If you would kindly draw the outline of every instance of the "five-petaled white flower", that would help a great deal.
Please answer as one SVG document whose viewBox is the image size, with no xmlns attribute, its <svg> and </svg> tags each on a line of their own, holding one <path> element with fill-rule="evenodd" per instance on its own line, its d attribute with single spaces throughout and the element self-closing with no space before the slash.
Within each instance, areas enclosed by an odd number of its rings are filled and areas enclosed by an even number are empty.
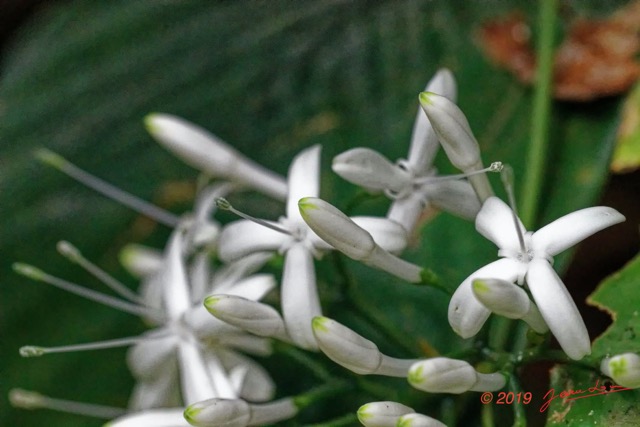
<svg viewBox="0 0 640 427">
<path fill-rule="evenodd" d="M 574 302 L 563 283 L 551 266 L 554 256 L 602 229 L 623 221 L 625 217 L 610 207 L 593 207 L 580 210 L 564 216 L 533 233 L 526 231 L 518 218 L 517 222 L 522 238 L 522 243 L 515 228 L 513 211 L 500 199 L 492 197 L 485 202 L 476 219 L 476 230 L 499 247 L 498 255 L 503 258 L 478 270 L 462 282 L 451 299 L 448 313 L 449 321 L 454 331 L 464 338 L 474 336 L 481 328 L 491 312 L 474 297 L 471 284 L 475 278 L 495 278 L 527 285 L 538 308 L 549 328 L 569 357 L 578 360 L 590 353 L 590 341 L 586 327 Z"/>
<path fill-rule="evenodd" d="M 423 111 L 419 107 L 413 130 L 408 158 L 399 160 L 394 164 L 381 154 L 368 148 L 357 148 L 351 149 L 335 157 L 332 164 L 333 170 L 344 179 L 373 191 L 381 191 L 394 200 L 386 217 L 403 225 L 409 234 L 413 231 L 421 213 L 430 204 L 468 219 L 473 219 L 480 208 L 480 204 L 471 186 L 467 181 L 437 176 L 433 163 L 439 145 L 438 138 L 429 120 Z M 449 70 L 443 69 L 438 71 L 428 84 L 425 91 L 434 92 L 455 101 L 456 95 L 456 85 L 454 77 Z"/>
<path fill-rule="evenodd" d="M 287 332 L 295 344 L 303 348 L 317 350 L 317 345 L 312 332 L 311 322 L 314 317 L 322 315 L 317 289 L 313 256 L 319 257 L 322 252 L 333 248 L 317 236 L 304 221 L 298 209 L 298 202 L 301 198 L 309 196 L 315 197 L 319 196 L 320 172 L 320 145 L 315 145 L 299 153 L 294 159 L 289 169 L 288 180 L 287 217 L 281 217 L 277 223 L 272 223 L 280 232 L 248 220 L 239 220 L 224 227 L 219 238 L 219 258 L 226 262 L 236 260 L 252 253 L 268 251 L 277 251 L 284 254 L 284 269 L 281 288 L 281 305 Z M 364 217 L 360 219 L 374 235 L 377 231 L 386 236 L 397 236 L 384 241 L 390 245 L 389 250 L 397 251 L 403 249 L 406 243 L 406 237 L 403 229 L 398 224 L 383 218 Z"/>
</svg>

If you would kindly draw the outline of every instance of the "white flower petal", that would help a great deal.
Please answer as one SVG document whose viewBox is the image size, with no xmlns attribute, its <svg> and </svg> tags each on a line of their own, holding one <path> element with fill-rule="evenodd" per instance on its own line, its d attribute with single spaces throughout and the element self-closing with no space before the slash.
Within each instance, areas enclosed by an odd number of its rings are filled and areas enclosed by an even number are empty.
<svg viewBox="0 0 640 427">
<path fill-rule="evenodd" d="M 410 174 L 403 170 L 376 151 L 366 148 L 354 148 L 342 153 L 334 158 L 332 164 L 333 171 L 344 179 L 350 182 L 361 186 L 371 190 L 383 190 L 388 189 L 394 191 L 400 191 L 410 184 Z"/>
<path fill-rule="evenodd" d="M 224 368 L 221 362 L 213 351 L 203 351 L 202 354 L 206 367 L 212 381 L 217 394 L 216 396 L 222 398 L 233 399 L 237 397 L 237 395 L 227 372 Z"/>
<path fill-rule="evenodd" d="M 301 244 L 296 244 L 289 249 L 285 255 L 284 267 L 281 290 L 281 300 L 283 316 L 288 333 L 293 341 L 302 348 L 316 351 L 317 345 L 312 330 L 312 318 L 322 315 L 316 285 L 315 271 L 313 258 L 307 249 Z"/>
<path fill-rule="evenodd" d="M 275 288 L 276 284 L 275 277 L 270 274 L 257 274 L 239 281 L 225 291 L 226 294 L 242 297 L 251 300 L 256 301 L 260 300 L 273 289 Z"/>
<path fill-rule="evenodd" d="M 217 391 L 211 378 L 200 349 L 194 342 L 182 340 L 178 347 L 178 356 L 180 370 L 181 388 L 184 401 L 187 405 L 217 396 Z"/>
<path fill-rule="evenodd" d="M 350 217 L 352 221 L 370 233 L 376 243 L 385 250 L 394 253 L 398 253 L 406 248 L 408 238 L 405 229 L 399 224 L 386 218 L 363 216 Z"/>
<path fill-rule="evenodd" d="M 127 353 L 127 363 L 134 377 L 138 380 L 149 381 L 162 375 L 162 371 L 171 370 L 171 366 L 176 364 L 175 360 L 177 344 L 177 340 L 175 336 L 171 335 L 161 338 L 154 338 L 154 336 L 160 336 L 161 331 L 155 331 L 148 334 L 149 339 L 144 340 L 131 347 Z"/>
<path fill-rule="evenodd" d="M 183 315 L 182 321 L 195 336 L 201 339 L 206 339 L 211 338 L 216 339 L 225 334 L 234 334 L 239 332 L 238 328 L 211 316 L 211 315 L 201 303 L 194 306 Z"/>
<path fill-rule="evenodd" d="M 266 169 L 242 155 L 218 138 L 202 128 L 175 116 L 164 114 L 155 113 L 147 116 L 145 122 L 148 131 L 163 146 L 190 166 L 216 177 L 224 178 L 253 188 L 279 199 L 284 200 L 287 192 L 287 184 L 282 177 Z"/>
<path fill-rule="evenodd" d="M 189 267 L 189 275 L 191 290 L 190 295 L 192 304 L 199 304 L 208 292 L 209 280 L 211 273 L 211 262 L 210 255 L 205 252 L 198 252 L 193 255 L 192 263 Z"/>
<path fill-rule="evenodd" d="M 183 415 L 183 408 L 176 408 L 174 409 L 154 409 L 126 415 L 118 418 L 107 423 L 104 427 L 185 427 L 191 427 L 185 419 Z"/>
<path fill-rule="evenodd" d="M 177 385 L 178 381 L 178 377 L 177 366 L 173 366 L 172 369 L 163 370 L 162 375 L 150 381 L 136 381 L 132 391 L 128 406 L 129 411 L 133 412 L 157 408 L 164 408 L 178 406 L 182 403 Z"/>
<path fill-rule="evenodd" d="M 499 315 L 514 319 L 520 319 L 528 313 L 531 307 L 531 302 L 526 292 L 519 286 L 510 281 L 492 278 L 479 278 L 472 280 L 472 288 L 475 296 L 481 303 L 491 311 Z"/>
<path fill-rule="evenodd" d="M 224 293 L 237 282 L 243 278 L 248 276 L 257 271 L 265 265 L 267 261 L 273 257 L 273 253 L 267 252 L 256 252 L 241 258 L 231 263 L 220 267 L 214 273 L 207 294 L 214 293 Z"/>
<path fill-rule="evenodd" d="M 163 303 L 166 312 L 169 319 L 177 319 L 186 311 L 191 307 L 189 288 L 183 257 L 183 238 L 181 230 L 175 230 L 172 234 L 167 247 L 165 255 L 165 265 L 161 273 L 161 283 L 163 291 Z"/>
<path fill-rule="evenodd" d="M 533 234 L 531 238 L 531 245 L 534 252 L 543 252 L 550 256 L 556 255 L 595 233 L 603 229 L 624 221 L 625 217 L 614 209 L 609 207 L 600 206 L 598 207 L 592 207 L 573 212 L 558 219 L 540 229 Z"/>
<path fill-rule="evenodd" d="M 241 367 L 246 373 L 242 382 L 239 392 L 240 397 L 249 401 L 256 402 L 262 402 L 271 400 L 275 395 L 276 387 L 274 381 L 266 370 L 258 363 L 252 359 L 234 351 L 222 349 L 218 351 L 218 355 L 225 368 L 229 370 Z"/>
<path fill-rule="evenodd" d="M 449 212 L 465 219 L 471 220 L 475 219 L 481 208 L 481 204 L 472 186 L 467 181 L 461 180 L 447 180 L 425 185 L 423 191 L 427 200 L 435 206 L 442 210 Z"/>
<path fill-rule="evenodd" d="M 475 225 L 478 232 L 497 245 L 500 249 L 518 252 L 520 251 L 520 246 L 511 208 L 499 198 L 495 197 L 491 197 L 485 201 L 476 218 Z M 518 218 L 518 224 L 524 235 L 526 231 L 520 220 Z"/>
<path fill-rule="evenodd" d="M 571 296 L 558 276 L 550 265 L 548 261 L 536 258 L 530 262 L 526 279 L 533 298 L 542 316 L 562 348 L 569 357 L 576 360 L 582 359 L 586 355 L 590 354 L 590 342 L 587 329 L 579 312 Z"/>
<path fill-rule="evenodd" d="M 477 299 L 473 293 L 472 286 L 472 281 L 477 278 L 485 278 L 489 277 L 514 282 L 517 278 L 521 268 L 518 262 L 505 258 L 489 264 L 476 271 L 466 279 L 462 283 L 455 292 L 450 301 L 448 312 L 448 317 L 450 325 L 457 334 L 464 338 L 469 338 L 477 334 L 484 324 L 491 312 L 482 304 Z"/>
<path fill-rule="evenodd" d="M 298 200 L 304 197 L 318 197 L 320 190 L 320 162 L 321 146 L 317 144 L 300 152 L 293 160 L 290 167 L 288 175 L 287 219 L 301 223 L 303 222 L 298 208 Z"/>
<path fill-rule="evenodd" d="M 419 107 L 414 124 L 408 158 L 408 162 L 411 169 L 416 175 L 422 175 L 428 171 L 432 164 L 439 145 L 437 137 L 424 111 Z M 432 92 L 446 97 L 455 103 L 457 96 L 457 89 L 455 79 L 449 70 L 443 68 L 438 71 L 426 86 L 425 92 Z"/>
<path fill-rule="evenodd" d="M 231 262 L 242 258 L 253 253 L 267 251 L 275 251 L 285 242 L 291 237 L 284 234 L 260 225 L 248 220 L 238 220 L 227 225 L 223 228 L 218 241 L 219 246 L 218 250 L 218 254 L 221 260 L 225 262 Z"/>
<path fill-rule="evenodd" d="M 133 275 L 138 278 L 147 277 L 161 270 L 163 263 L 163 256 L 161 252 L 155 249 L 141 245 L 135 244 L 128 244 L 120 251 L 119 258 L 121 264 Z"/>
<path fill-rule="evenodd" d="M 394 221 L 403 226 L 408 236 L 411 235 L 413 232 L 423 211 L 427 208 L 428 204 L 421 193 L 417 192 L 413 192 L 406 197 L 405 197 L 394 200 L 386 215 L 388 219 Z"/>
<path fill-rule="evenodd" d="M 255 356 L 267 356 L 271 355 L 273 351 L 272 344 L 272 340 L 244 333 L 239 333 L 237 334 L 229 334 L 218 337 L 218 343 L 223 346 L 230 347 Z"/>
</svg>

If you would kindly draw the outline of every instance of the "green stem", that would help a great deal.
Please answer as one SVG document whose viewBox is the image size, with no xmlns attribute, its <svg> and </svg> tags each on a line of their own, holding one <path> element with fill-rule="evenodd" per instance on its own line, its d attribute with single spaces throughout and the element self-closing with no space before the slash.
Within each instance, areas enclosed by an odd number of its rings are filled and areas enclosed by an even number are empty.
<svg viewBox="0 0 640 427">
<path fill-rule="evenodd" d="M 293 401 L 297 408 L 302 409 L 316 402 L 327 398 L 334 397 L 338 394 L 344 392 L 351 390 L 354 387 L 345 381 L 333 381 L 310 390 L 306 392 L 293 397 Z"/>
<path fill-rule="evenodd" d="M 516 397 L 514 401 L 512 406 L 514 414 L 514 420 L 513 427 L 527 427 L 527 422 L 526 415 L 523 403 L 519 401 L 522 394 L 522 391 L 518 382 L 515 374 L 511 374 L 509 381 L 509 387 L 513 392 Z"/>
<path fill-rule="evenodd" d="M 494 417 L 494 413 L 492 404 L 486 404 L 482 406 L 481 415 L 481 423 L 482 427 L 495 427 Z"/>
<path fill-rule="evenodd" d="M 288 344 L 278 342 L 274 342 L 277 351 L 284 354 L 307 368 L 319 379 L 326 382 L 334 381 L 335 379 L 329 371 L 324 366 L 304 352 Z"/>
<path fill-rule="evenodd" d="M 533 113 L 531 129 L 531 140 L 525 161 L 527 167 L 524 182 L 522 205 L 520 216 L 526 228 L 531 228 L 535 223 L 538 212 L 538 203 L 542 186 L 547 152 L 549 119 L 551 114 L 554 47 L 554 37 L 556 22 L 557 0 L 541 0 L 538 18 L 537 63 L 535 92 L 533 103 Z"/>
<path fill-rule="evenodd" d="M 346 295 L 353 309 L 363 318 L 381 332 L 398 347 L 404 350 L 407 354 L 414 355 L 416 351 L 416 347 L 415 343 L 411 337 L 404 335 L 401 328 L 394 327 L 380 318 L 376 313 L 376 309 L 365 302 L 361 300 L 360 296 L 356 288 L 355 283 L 345 265 L 343 255 L 334 251 L 333 256 L 334 265 L 343 279 L 346 286 Z"/>
<path fill-rule="evenodd" d="M 343 416 L 326 422 L 306 425 L 305 427 L 336 427 L 349 426 L 358 425 L 357 420 L 358 422 L 357 416 L 354 412 Z"/>
</svg>

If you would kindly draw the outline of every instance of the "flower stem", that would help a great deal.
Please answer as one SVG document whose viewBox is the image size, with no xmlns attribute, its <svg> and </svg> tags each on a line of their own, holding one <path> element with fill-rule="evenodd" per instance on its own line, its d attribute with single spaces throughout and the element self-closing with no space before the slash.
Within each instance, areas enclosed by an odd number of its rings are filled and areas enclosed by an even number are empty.
<svg viewBox="0 0 640 427">
<path fill-rule="evenodd" d="M 305 427 L 335 427 L 350 426 L 357 425 L 357 421 L 358 421 L 356 413 L 351 413 L 343 416 L 326 422 L 306 425 Z"/>
<path fill-rule="evenodd" d="M 327 398 L 334 397 L 339 394 L 348 391 L 354 387 L 345 381 L 337 380 L 338 381 L 333 381 L 317 387 L 306 392 L 298 395 L 293 398 L 296 406 L 300 409 L 302 409 L 316 402 Z"/>
<path fill-rule="evenodd" d="M 549 120 L 551 113 L 553 67 L 554 51 L 554 37 L 556 22 L 557 0 L 541 0 L 538 19 L 537 61 L 536 82 L 533 104 L 533 114 L 531 128 L 531 140 L 525 161 L 528 166 L 526 172 L 524 183 L 521 214 L 521 218 L 526 228 L 531 228 L 536 221 L 538 210 L 538 203 L 541 190 L 548 143 L 548 134 Z"/>
</svg>

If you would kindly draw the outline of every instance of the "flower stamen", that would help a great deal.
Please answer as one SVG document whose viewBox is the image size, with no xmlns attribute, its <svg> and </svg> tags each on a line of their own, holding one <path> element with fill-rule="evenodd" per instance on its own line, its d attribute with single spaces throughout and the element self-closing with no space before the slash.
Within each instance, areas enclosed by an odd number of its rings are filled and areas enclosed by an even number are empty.
<svg viewBox="0 0 640 427">
<path fill-rule="evenodd" d="M 225 198 L 220 197 L 216 199 L 216 204 L 219 209 L 229 211 L 244 219 L 248 220 L 281 233 L 290 236 L 295 237 L 292 232 L 267 221 L 251 216 L 240 211 L 234 208 Z"/>
<path fill-rule="evenodd" d="M 62 412 L 107 419 L 112 419 L 128 413 L 126 409 L 101 405 L 91 404 L 47 397 L 38 393 L 21 389 L 12 389 L 9 393 L 9 399 L 11 404 L 15 407 L 25 409 L 48 409 Z"/>
</svg>

